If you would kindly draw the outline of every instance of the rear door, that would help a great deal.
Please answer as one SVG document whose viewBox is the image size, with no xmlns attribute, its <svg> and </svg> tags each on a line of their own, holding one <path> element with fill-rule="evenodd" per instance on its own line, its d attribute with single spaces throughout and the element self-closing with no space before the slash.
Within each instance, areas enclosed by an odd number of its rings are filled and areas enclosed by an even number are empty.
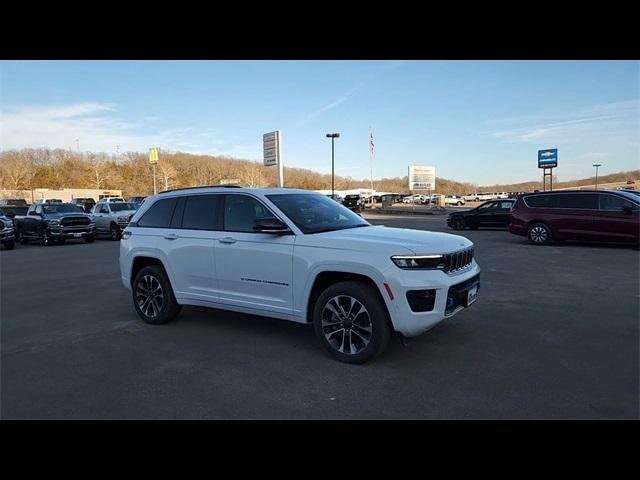
<svg viewBox="0 0 640 480">
<path fill-rule="evenodd" d="M 293 248 L 295 235 L 280 235 L 255 232 L 252 227 L 256 219 L 277 217 L 257 198 L 248 194 L 225 194 L 224 213 L 224 234 L 216 243 L 215 254 L 220 303 L 254 309 L 260 311 L 287 314 L 292 314 L 292 274 Z"/>
<path fill-rule="evenodd" d="M 185 299 L 212 302 L 218 301 L 216 271 L 215 250 L 217 241 L 222 235 L 222 206 L 223 194 L 196 194 L 178 197 L 170 226 L 165 235 L 158 239 L 158 243 L 167 255 L 174 275 L 174 289 L 176 296 Z"/>
<path fill-rule="evenodd" d="M 637 242 L 639 233 L 639 209 L 638 205 L 618 195 L 607 193 L 598 193 L 599 201 L 599 209 L 595 215 L 594 226 L 598 240 L 608 242 Z"/>
<path fill-rule="evenodd" d="M 510 220 L 510 215 L 513 204 L 513 202 L 499 201 L 497 203 L 497 210 L 495 216 L 495 226 L 500 227 L 507 228 L 509 224 Z"/>
<path fill-rule="evenodd" d="M 475 219 L 476 221 L 476 225 L 480 227 L 493 227 L 498 226 L 498 222 L 497 218 L 499 202 L 490 202 L 482 205 L 478 208 L 478 212 Z"/>
<path fill-rule="evenodd" d="M 554 232 L 559 233 L 562 239 L 580 241 L 592 241 L 597 239 L 597 234 L 594 219 L 598 209 L 598 197 L 596 193 L 564 193 L 552 194 L 552 208 L 554 220 L 551 226 Z"/>
</svg>

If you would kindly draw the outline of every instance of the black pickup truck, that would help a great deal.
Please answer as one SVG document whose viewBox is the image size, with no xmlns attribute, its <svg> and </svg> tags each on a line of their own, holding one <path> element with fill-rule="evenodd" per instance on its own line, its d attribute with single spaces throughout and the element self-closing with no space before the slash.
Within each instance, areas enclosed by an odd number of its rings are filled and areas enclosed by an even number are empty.
<svg viewBox="0 0 640 480">
<path fill-rule="evenodd" d="M 13 220 L 5 215 L 2 209 L 0 209 L 0 242 L 6 249 L 10 250 L 14 248 L 15 242 L 14 231 L 14 227 Z"/>
<path fill-rule="evenodd" d="M 343 201 L 343 205 L 353 211 L 356 212 L 364 210 L 365 206 L 363 197 L 354 193 L 353 195 L 346 195 Z"/>
<path fill-rule="evenodd" d="M 23 199 L 0 199 L 0 208 L 3 212 L 5 216 L 12 219 L 17 215 L 24 215 L 28 212 L 29 204 Z"/>
<path fill-rule="evenodd" d="M 24 245 L 31 240 L 41 240 L 46 247 L 54 243 L 63 243 L 66 239 L 81 238 L 88 243 L 93 242 L 95 238 L 95 232 L 94 223 L 90 215 L 85 214 L 80 206 L 68 203 L 38 203 L 30 206 L 26 216 L 16 215 L 13 220 L 15 225 L 17 239 Z"/>
</svg>

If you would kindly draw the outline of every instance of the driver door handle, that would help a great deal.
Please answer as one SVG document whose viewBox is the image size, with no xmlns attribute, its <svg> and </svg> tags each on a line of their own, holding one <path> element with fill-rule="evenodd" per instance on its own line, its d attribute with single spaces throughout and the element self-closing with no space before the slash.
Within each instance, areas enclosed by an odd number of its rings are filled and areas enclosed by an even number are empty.
<svg viewBox="0 0 640 480">
<path fill-rule="evenodd" d="M 177 236 L 179 235 L 173 234 L 167 234 L 169 235 L 165 235 L 164 238 L 170 240 L 174 240 L 180 237 Z"/>
<path fill-rule="evenodd" d="M 226 237 L 219 239 L 219 242 L 227 244 L 232 244 L 237 242 L 237 240 L 231 237 Z"/>
</svg>

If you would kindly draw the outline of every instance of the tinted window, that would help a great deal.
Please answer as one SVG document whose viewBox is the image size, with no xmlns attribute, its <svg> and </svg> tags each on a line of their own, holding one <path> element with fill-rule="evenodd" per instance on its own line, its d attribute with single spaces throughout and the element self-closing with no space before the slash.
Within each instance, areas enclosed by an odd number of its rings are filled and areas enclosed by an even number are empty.
<svg viewBox="0 0 640 480">
<path fill-rule="evenodd" d="M 600 194 L 600 210 L 621 210 L 623 206 L 634 207 L 634 204 L 630 201 L 622 198 L 616 195 Z"/>
<path fill-rule="evenodd" d="M 142 217 L 138 222 L 138 226 L 143 227 L 147 227 L 166 228 L 170 226 L 172 215 L 177 199 L 175 198 L 168 199 L 163 199 L 155 202 L 150 208 Z"/>
<path fill-rule="evenodd" d="M 529 207 L 540 208 L 551 208 L 554 206 L 553 201 L 555 198 L 555 196 L 549 195 L 534 195 L 536 196 L 525 197 L 525 202 Z"/>
<path fill-rule="evenodd" d="M 499 203 L 500 207 L 498 208 L 505 210 L 511 210 L 512 206 L 513 206 L 513 202 L 501 202 Z"/>
<path fill-rule="evenodd" d="M 492 202 L 490 203 L 484 204 L 479 207 L 478 208 L 482 210 L 494 209 L 496 208 L 498 204 L 496 202 Z"/>
<path fill-rule="evenodd" d="M 255 220 L 266 218 L 276 218 L 264 205 L 252 197 L 245 195 L 237 195 L 226 195 L 224 219 L 224 226 L 225 230 L 239 232 L 254 232 L 253 227 Z"/>
<path fill-rule="evenodd" d="M 556 208 L 579 209 L 598 209 L 598 201 L 597 194 L 588 194 L 566 194 L 558 195 L 555 204 Z"/>
<path fill-rule="evenodd" d="M 268 198 L 305 234 L 359 227 L 370 226 L 365 220 L 345 207 L 319 194 L 312 194 L 296 193 L 294 194 L 287 194 L 269 195 Z"/>
<path fill-rule="evenodd" d="M 182 223 L 182 228 L 188 229 L 207 230 L 221 230 L 220 219 L 220 207 L 222 195 L 195 195 L 187 197 Z"/>
</svg>

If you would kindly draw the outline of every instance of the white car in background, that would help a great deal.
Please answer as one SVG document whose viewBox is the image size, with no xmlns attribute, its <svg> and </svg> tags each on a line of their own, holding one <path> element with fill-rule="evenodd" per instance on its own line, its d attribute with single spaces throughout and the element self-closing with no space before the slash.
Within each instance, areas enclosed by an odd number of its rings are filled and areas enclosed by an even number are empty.
<svg viewBox="0 0 640 480">
<path fill-rule="evenodd" d="M 465 200 L 462 196 L 450 195 L 446 195 L 444 199 L 445 206 L 450 205 L 461 206 L 465 204 Z"/>
<path fill-rule="evenodd" d="M 364 363 L 384 350 L 393 331 L 409 338 L 420 335 L 474 302 L 478 295 L 480 269 L 474 259 L 473 243 L 465 237 L 444 233 L 374 226 L 355 213 L 324 195 L 296 189 L 265 189 L 218 187 L 202 187 L 163 192 L 146 200 L 123 232 L 119 259 L 122 284 L 130 291 L 135 311 L 148 324 L 163 324 L 175 318 L 183 305 L 195 305 L 312 324 L 320 343 L 337 360 L 349 363 Z"/>
</svg>

